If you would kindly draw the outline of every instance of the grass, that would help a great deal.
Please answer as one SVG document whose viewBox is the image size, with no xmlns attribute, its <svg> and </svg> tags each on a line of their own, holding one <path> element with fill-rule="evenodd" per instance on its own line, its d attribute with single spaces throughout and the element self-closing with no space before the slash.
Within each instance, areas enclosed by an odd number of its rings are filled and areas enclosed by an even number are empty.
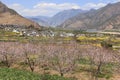
<svg viewBox="0 0 120 80">
<path fill-rule="evenodd" d="M 117 63 L 108 63 L 104 64 L 101 68 L 101 73 L 99 74 L 95 74 L 93 75 L 99 78 L 103 78 L 110 79 L 112 76 L 113 78 L 113 72 L 115 68 L 116 70 Z M 77 67 L 76 67 L 75 71 L 78 72 L 94 72 L 92 73 L 96 72 L 96 65 L 95 65 L 91 67 L 90 60 L 87 59 L 87 58 L 83 58 L 78 61 L 79 66 Z"/>
<path fill-rule="evenodd" d="M 90 64 L 90 60 L 85 58 L 81 58 L 79 61 L 78 59 L 78 63 L 84 65 L 89 65 Z"/>
<path fill-rule="evenodd" d="M 15 69 L 1 68 L 0 69 L 0 80 L 72 80 L 74 79 L 70 79 L 62 77 L 55 75 L 51 75 L 45 74 L 47 75 L 41 75 L 27 71 L 19 70 Z"/>
<path fill-rule="evenodd" d="M 35 80 L 41 80 L 39 75 L 38 74 L 34 74 L 30 72 L 24 71 L 13 69 L 4 68 L 0 68 L 0 80 L 30 80 L 28 79 Z"/>
</svg>

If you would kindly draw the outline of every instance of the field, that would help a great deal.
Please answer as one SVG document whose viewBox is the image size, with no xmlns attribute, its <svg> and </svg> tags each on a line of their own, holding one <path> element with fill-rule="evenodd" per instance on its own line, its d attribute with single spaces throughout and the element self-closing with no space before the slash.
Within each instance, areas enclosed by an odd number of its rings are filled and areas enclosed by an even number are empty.
<svg viewBox="0 0 120 80">
<path fill-rule="evenodd" d="M 41 36 L 37 37 L 33 36 L 21 36 L 17 33 L 5 31 L 0 31 L 0 79 L 3 80 L 30 80 L 28 79 L 35 80 L 119 80 L 120 62 L 119 63 L 120 57 L 119 47 L 120 45 L 120 40 L 119 36 L 116 35 L 102 34 L 102 36 L 94 33 L 81 33 L 82 35 L 75 37 L 61 37 L 57 36 L 53 37 L 45 37 Z"/>
<path fill-rule="evenodd" d="M 60 77 L 56 75 L 52 75 L 52 76 L 47 74 L 45 75 L 41 75 L 27 71 L 19 70 L 15 69 L 1 68 L 0 69 L 0 80 L 74 80 L 72 79 L 71 79 Z"/>
</svg>

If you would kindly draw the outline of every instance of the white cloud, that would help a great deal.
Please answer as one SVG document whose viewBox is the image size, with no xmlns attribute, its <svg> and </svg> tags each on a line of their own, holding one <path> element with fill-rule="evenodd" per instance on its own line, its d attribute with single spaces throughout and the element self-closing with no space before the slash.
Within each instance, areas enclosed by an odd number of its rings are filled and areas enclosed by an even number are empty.
<svg viewBox="0 0 120 80">
<path fill-rule="evenodd" d="M 120 2 L 120 0 L 116 0 L 116 2 Z"/>
<path fill-rule="evenodd" d="M 105 6 L 106 4 L 104 3 L 100 3 L 96 4 L 92 3 L 88 3 L 81 8 L 85 10 L 94 9 L 98 9 Z"/>
<path fill-rule="evenodd" d="M 15 10 L 24 16 L 35 16 L 39 15 L 46 16 L 52 16 L 58 12 L 63 10 L 70 9 L 76 9 L 80 8 L 79 5 L 72 3 L 65 3 L 61 4 L 51 3 L 38 3 L 40 4 L 36 4 L 35 7 L 34 5 L 32 9 L 26 8 L 23 6 L 19 4 L 15 4 L 9 5 L 9 7 Z"/>
<path fill-rule="evenodd" d="M 9 5 L 7 6 L 18 11 L 22 10 L 23 9 L 25 8 L 21 5 L 16 3 L 15 4 Z"/>
<path fill-rule="evenodd" d="M 30 9 L 31 8 L 26 8 L 23 6 L 19 4 L 15 4 L 9 5 L 9 7 L 15 10 L 19 13 L 24 16 L 36 16 L 40 15 L 45 16 L 52 16 L 57 13 L 63 10 L 72 9 L 81 9 L 88 10 L 92 8 L 97 9 L 106 5 L 107 4 L 101 3 L 96 4 L 92 3 L 88 3 L 83 6 L 79 6 L 78 4 L 72 3 L 65 3 L 59 4 L 53 3 L 49 3 L 41 2 L 43 3 L 39 3 L 35 5 Z"/>
<path fill-rule="evenodd" d="M 41 9 L 42 8 L 47 9 L 45 8 L 50 9 L 48 8 L 53 9 L 58 9 L 62 10 L 65 9 L 69 9 L 73 8 L 76 9 L 80 8 L 80 6 L 76 4 L 72 3 L 65 3 L 61 4 L 51 3 L 40 3 L 36 5 L 35 4 L 34 8 L 40 8 Z"/>
</svg>

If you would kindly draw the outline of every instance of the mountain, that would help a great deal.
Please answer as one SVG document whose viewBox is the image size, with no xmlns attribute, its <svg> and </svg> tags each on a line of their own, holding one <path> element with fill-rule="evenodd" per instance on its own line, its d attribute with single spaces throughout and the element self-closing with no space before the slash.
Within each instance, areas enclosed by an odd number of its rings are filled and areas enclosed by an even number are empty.
<svg viewBox="0 0 120 80">
<path fill-rule="evenodd" d="M 76 16 L 71 18 L 71 19 L 65 21 L 64 23 L 59 26 L 58 27 L 70 29 L 99 29 L 103 30 L 108 29 L 120 29 L 120 7 L 119 9 L 120 5 L 120 2 L 112 4 L 108 4 L 108 5 L 97 10 L 91 10 L 83 14 L 80 13 L 80 14 Z"/>
<path fill-rule="evenodd" d="M 15 24 L 20 25 L 25 25 L 27 26 L 34 25 L 34 27 L 39 28 L 41 27 L 36 23 L 30 20 L 25 18 L 20 15 L 15 11 L 14 10 L 7 7 L 6 5 L 1 2 L 0 3 L 0 24 L 13 24 L 17 25 Z"/>
<path fill-rule="evenodd" d="M 68 19 L 77 15 L 81 13 L 87 12 L 86 11 L 79 9 L 71 9 L 69 10 L 65 10 L 61 12 L 60 12 L 55 15 L 50 19 L 49 24 L 52 26 L 57 26 L 61 24 Z"/>
<path fill-rule="evenodd" d="M 50 26 L 54 27 L 60 25 L 61 24 L 68 19 L 77 15 L 81 13 L 83 13 L 88 12 L 80 9 L 71 9 L 69 10 L 65 10 L 58 13 L 52 17 L 39 16 L 33 17 L 28 17 L 28 18 L 41 24 L 45 26 L 46 24 L 46 26 Z"/>
<path fill-rule="evenodd" d="M 49 26 L 48 22 L 50 18 L 51 17 L 41 16 L 28 17 L 30 16 L 26 17 L 27 18 L 38 23 L 39 24 L 43 26 Z"/>
</svg>

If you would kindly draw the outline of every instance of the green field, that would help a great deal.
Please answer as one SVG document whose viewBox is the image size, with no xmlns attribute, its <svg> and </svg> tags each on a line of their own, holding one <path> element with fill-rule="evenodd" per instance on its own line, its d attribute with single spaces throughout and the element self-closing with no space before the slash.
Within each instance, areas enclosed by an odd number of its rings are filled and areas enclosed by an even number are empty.
<svg viewBox="0 0 120 80">
<path fill-rule="evenodd" d="M 15 69 L 1 68 L 0 69 L 0 80 L 72 80 L 74 79 L 69 79 L 57 76 L 58 75 L 51 75 L 45 74 L 47 75 L 41 75 L 27 71 L 19 70 Z"/>
</svg>

